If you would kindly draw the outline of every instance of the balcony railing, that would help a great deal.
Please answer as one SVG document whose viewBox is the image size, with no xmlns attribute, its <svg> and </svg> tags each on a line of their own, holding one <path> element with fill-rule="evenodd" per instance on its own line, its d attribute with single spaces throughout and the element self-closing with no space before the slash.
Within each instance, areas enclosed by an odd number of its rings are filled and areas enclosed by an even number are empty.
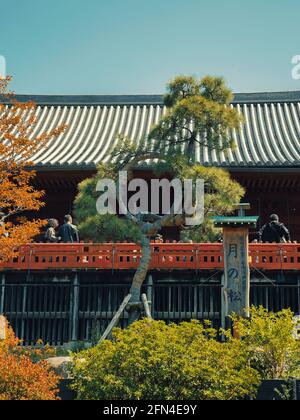
<svg viewBox="0 0 300 420">
<path fill-rule="evenodd" d="M 1 264 L 2 270 L 49 270 L 53 269 L 104 270 L 132 270 L 138 267 L 141 257 L 141 250 L 137 245 L 128 243 L 88 244 L 29 244 L 21 247 L 18 257 Z M 180 243 L 168 243 L 160 244 L 152 243 L 152 257 L 150 269 L 155 270 L 222 270 L 224 266 L 224 258 L 223 245 L 219 243 L 184 244 Z M 262 270 L 300 270 L 300 244 L 256 244 L 250 244 L 249 261 L 250 267 Z"/>
</svg>

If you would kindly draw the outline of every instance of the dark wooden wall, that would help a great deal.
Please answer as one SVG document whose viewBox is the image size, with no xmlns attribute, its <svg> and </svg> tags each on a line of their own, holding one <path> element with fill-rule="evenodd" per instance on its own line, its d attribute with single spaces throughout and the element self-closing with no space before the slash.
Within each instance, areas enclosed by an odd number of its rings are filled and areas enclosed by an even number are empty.
<svg viewBox="0 0 300 420">
<path fill-rule="evenodd" d="M 260 216 L 259 223 L 259 228 L 268 222 L 270 214 L 279 214 L 281 220 L 290 229 L 292 240 L 296 240 L 300 243 L 300 171 L 281 172 L 255 172 L 251 173 L 247 172 L 233 172 L 232 175 L 238 182 L 246 188 L 246 192 L 245 201 L 250 202 L 252 207 L 249 215 L 256 215 Z"/>
<path fill-rule="evenodd" d="M 275 172 L 259 172 L 255 171 L 249 172 L 233 171 L 232 176 L 246 188 L 246 196 L 243 200 L 251 203 L 252 208 L 248 215 L 256 215 L 260 216 L 259 223 L 259 227 L 256 232 L 251 233 L 251 240 L 256 239 L 259 228 L 267 222 L 270 214 L 277 213 L 291 231 L 292 239 L 300 242 L 300 171 L 293 171 L 289 172 L 284 170 Z M 93 175 L 94 171 L 53 171 L 51 172 L 42 172 L 38 174 L 37 183 L 37 187 L 46 191 L 45 201 L 46 205 L 39 213 L 35 215 L 41 218 L 56 218 L 61 222 L 65 214 L 72 213 L 74 200 L 77 193 L 77 184 L 84 179 Z M 166 239 L 174 240 L 178 240 L 178 231 L 175 229 L 165 232 Z M 151 179 L 152 174 L 148 171 L 140 172 L 138 176 L 147 179 Z"/>
</svg>

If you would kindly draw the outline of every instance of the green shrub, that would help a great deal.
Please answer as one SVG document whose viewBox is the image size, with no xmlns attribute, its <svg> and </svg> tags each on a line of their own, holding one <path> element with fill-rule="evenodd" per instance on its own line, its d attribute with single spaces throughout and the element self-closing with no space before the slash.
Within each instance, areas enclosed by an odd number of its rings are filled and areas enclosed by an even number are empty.
<svg viewBox="0 0 300 420">
<path fill-rule="evenodd" d="M 232 317 L 241 338 L 250 351 L 250 365 L 256 369 L 264 380 L 283 379 L 294 377 L 300 377 L 300 342 L 296 340 L 293 334 L 296 324 L 293 318 L 293 314 L 290 310 L 286 310 L 276 313 L 269 312 L 262 307 L 258 308 L 252 307 L 250 319 L 237 318 L 236 315 Z"/>
<path fill-rule="evenodd" d="M 98 346 L 74 356 L 73 372 L 74 380 L 74 388 L 77 392 L 78 399 L 93 400 L 105 399 L 116 400 L 151 400 L 155 399 L 170 400 L 224 400 L 243 399 L 247 396 L 254 396 L 259 383 L 259 374 L 248 365 L 249 354 L 244 342 L 230 338 L 226 343 L 219 343 L 216 338 L 216 331 L 196 321 L 179 325 L 167 325 L 163 322 L 144 320 L 136 323 L 126 330 L 115 329 L 113 335 L 113 340 L 104 342 Z"/>
</svg>

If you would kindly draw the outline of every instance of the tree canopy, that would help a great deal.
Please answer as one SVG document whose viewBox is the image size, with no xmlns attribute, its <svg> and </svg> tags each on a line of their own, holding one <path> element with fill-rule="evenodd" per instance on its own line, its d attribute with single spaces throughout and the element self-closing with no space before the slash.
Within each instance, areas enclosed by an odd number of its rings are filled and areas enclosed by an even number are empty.
<svg viewBox="0 0 300 420">
<path fill-rule="evenodd" d="M 144 214 L 134 215 L 127 210 L 126 219 L 121 220 L 116 216 L 97 214 L 96 205 L 97 196 L 96 187 L 99 180 L 107 178 L 117 181 L 118 191 L 123 187 L 127 189 L 127 185 L 121 185 L 117 180 L 119 171 L 126 171 L 133 178 L 133 171 L 147 160 L 152 160 L 152 170 L 161 174 L 168 173 L 172 178 L 189 179 L 193 180 L 200 179 L 204 180 L 206 189 L 204 222 L 202 226 L 189 232 L 188 236 L 198 240 L 209 240 L 216 239 L 216 233 L 213 228 L 210 216 L 233 212 L 234 205 L 239 203 L 244 191 L 238 183 L 232 180 L 227 172 L 221 169 L 203 167 L 196 160 L 196 146 L 205 147 L 209 150 L 225 151 L 233 146 L 230 135 L 230 130 L 239 128 L 242 120 L 237 110 L 230 106 L 233 96 L 221 78 L 207 77 L 199 81 L 192 77 L 176 77 L 167 87 L 168 92 L 164 99 L 167 111 L 156 126 L 151 129 L 149 136 L 136 142 L 120 133 L 114 148 L 104 163 L 99 166 L 97 175 L 93 178 L 85 181 L 79 186 L 79 193 L 75 201 L 75 211 L 80 230 L 85 238 L 96 241 L 102 239 L 120 241 L 125 239 L 140 243 L 142 250 L 142 258 L 134 277 L 131 289 L 132 300 L 135 306 L 139 306 L 141 286 L 145 280 L 151 259 L 150 240 L 164 228 L 171 226 L 185 227 L 186 218 L 196 215 L 177 214 L 172 203 L 169 213 L 164 215 L 151 214 L 150 210 Z M 192 202 L 196 204 L 196 196 L 193 191 Z"/>
<path fill-rule="evenodd" d="M 191 163 L 200 163 L 197 159 L 196 149 L 205 148 L 219 152 L 235 148 L 235 144 L 231 135 L 232 129 L 239 129 L 244 121 L 242 116 L 231 104 L 234 95 L 227 87 L 223 78 L 207 76 L 200 80 L 190 76 L 178 76 L 167 84 L 167 92 L 164 98 L 164 104 L 166 108 L 166 112 L 157 125 L 153 126 L 148 137 L 140 139 L 137 144 L 120 132 L 119 141 L 111 156 L 124 168 L 131 161 L 131 167 L 143 160 L 150 158 L 156 158 L 161 159 L 166 156 L 181 154 L 185 154 Z"/>
<path fill-rule="evenodd" d="M 200 241 L 216 239 L 216 232 L 213 228 L 209 217 L 233 212 L 233 204 L 238 204 L 245 192 L 241 186 L 231 178 L 228 172 L 222 169 L 202 167 L 195 159 L 194 151 L 196 146 L 206 147 L 211 150 L 225 151 L 234 146 L 229 130 L 239 128 L 243 121 L 241 116 L 230 104 L 233 98 L 231 91 L 227 88 L 223 79 L 208 76 L 199 81 L 193 77 L 187 76 L 180 76 L 168 83 L 164 102 L 167 109 L 166 115 L 162 117 L 158 124 L 152 128 L 148 137 L 136 142 L 120 133 L 115 147 L 108 156 L 110 163 L 104 163 L 99 166 L 97 175 L 93 178 L 83 181 L 79 187 L 79 193 L 75 202 L 75 212 L 83 237 L 92 240 L 131 240 L 135 242 L 141 237 L 137 229 L 132 228 L 128 221 L 107 216 L 100 216 L 97 212 L 95 203 L 98 196 L 96 189 L 97 182 L 103 178 L 110 178 L 117 181 L 117 173 L 121 170 L 131 171 L 148 159 L 157 159 L 151 166 L 153 171 L 160 176 L 167 173 L 172 177 L 177 177 L 181 179 L 204 179 L 206 191 L 205 202 L 205 222 L 201 228 L 192 231 L 189 235 Z M 118 227 L 114 230 L 113 219 Z M 184 148 L 188 149 L 190 153 L 185 153 Z"/>
<path fill-rule="evenodd" d="M 220 168 L 210 168 L 201 166 L 197 164 L 189 164 L 188 159 L 182 155 L 176 155 L 171 157 L 166 157 L 164 161 L 153 166 L 153 170 L 157 177 L 161 177 L 167 173 L 180 180 L 189 179 L 194 181 L 197 179 L 203 179 L 205 184 L 205 216 L 204 221 L 200 226 L 196 226 L 184 229 L 184 224 L 180 224 L 180 229 L 182 229 L 182 239 L 191 240 L 198 242 L 203 242 L 216 241 L 220 235 L 220 231 L 213 226 L 212 217 L 232 213 L 234 209 L 235 204 L 239 203 L 245 192 L 243 188 L 235 181 L 231 177 L 229 173 L 225 170 Z M 141 230 L 134 221 L 109 214 L 105 215 L 98 214 L 96 206 L 96 202 L 99 195 L 96 190 L 96 186 L 99 180 L 108 177 L 117 180 L 117 172 L 112 166 L 103 164 L 98 168 L 98 172 L 95 177 L 85 180 L 79 185 L 79 192 L 75 201 L 75 212 L 82 238 L 88 241 L 101 242 L 108 242 L 112 241 L 117 242 L 127 241 L 132 242 L 139 242 L 142 236 Z"/>
<path fill-rule="evenodd" d="M 198 145 L 221 151 L 234 147 L 234 144 L 230 135 L 230 130 L 238 127 L 242 120 L 240 114 L 233 108 L 230 105 L 233 99 L 233 93 L 227 88 L 223 79 L 208 76 L 199 81 L 192 77 L 177 77 L 167 85 L 168 92 L 163 99 L 168 111 L 160 121 L 157 126 L 153 128 L 149 137 L 157 142 L 164 148 L 168 146 L 175 149 L 183 144 L 188 147 L 186 149 L 191 162 L 195 162 L 195 147 Z"/>
</svg>

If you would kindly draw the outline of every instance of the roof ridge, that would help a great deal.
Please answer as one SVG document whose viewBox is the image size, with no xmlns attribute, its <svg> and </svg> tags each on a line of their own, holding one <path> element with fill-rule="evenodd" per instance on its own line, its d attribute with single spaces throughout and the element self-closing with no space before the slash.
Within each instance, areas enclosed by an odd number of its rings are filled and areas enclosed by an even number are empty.
<svg viewBox="0 0 300 420">
<path fill-rule="evenodd" d="M 145 95 L 141 94 L 131 95 L 54 95 L 42 95 L 18 94 L 14 97 L 20 101 L 26 101 L 31 100 L 35 102 L 39 105 L 51 105 L 55 106 L 63 105 L 67 106 L 74 105 L 90 106 L 97 105 L 163 105 L 163 95 Z M 300 102 L 300 91 L 284 91 L 280 92 L 235 93 L 233 102 L 234 104 L 259 103 L 281 103 Z M 0 98 L 0 102 L 4 102 Z"/>
</svg>

